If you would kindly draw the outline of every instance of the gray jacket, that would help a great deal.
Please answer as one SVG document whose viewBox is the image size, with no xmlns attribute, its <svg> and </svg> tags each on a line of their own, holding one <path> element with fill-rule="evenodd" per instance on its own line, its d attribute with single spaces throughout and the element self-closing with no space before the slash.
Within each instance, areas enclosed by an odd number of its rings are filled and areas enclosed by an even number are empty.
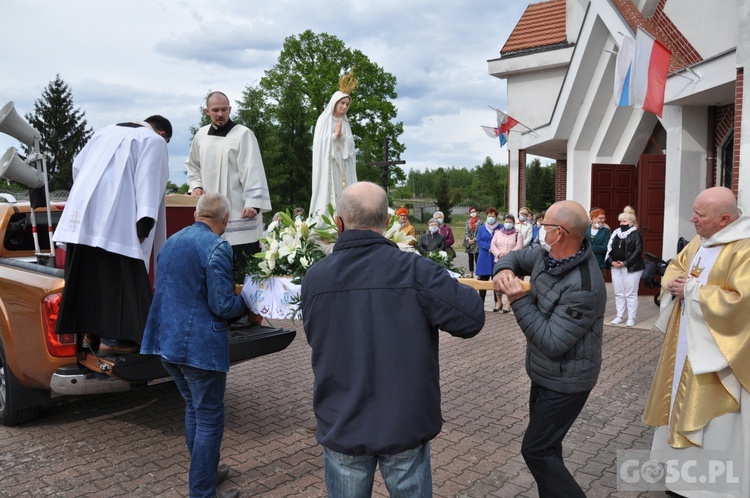
<svg viewBox="0 0 750 498">
<path fill-rule="evenodd" d="M 606 289 L 602 275 L 588 240 L 584 240 L 583 254 L 573 260 L 552 269 L 547 269 L 548 252 L 540 247 L 519 251 L 514 251 L 499 259 L 494 267 L 493 274 L 505 269 L 511 269 L 518 277 L 531 275 L 531 289 L 528 295 L 515 301 L 512 306 L 516 319 L 527 340 L 526 369 L 532 381 L 540 386 L 560 392 L 569 393 L 588 391 L 595 386 L 601 368 L 603 319 L 606 305 Z"/>
</svg>

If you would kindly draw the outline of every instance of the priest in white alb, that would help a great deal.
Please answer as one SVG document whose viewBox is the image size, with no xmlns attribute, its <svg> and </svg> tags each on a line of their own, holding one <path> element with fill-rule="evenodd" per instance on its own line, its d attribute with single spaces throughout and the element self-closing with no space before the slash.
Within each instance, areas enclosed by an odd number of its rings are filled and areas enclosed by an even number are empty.
<svg viewBox="0 0 750 498">
<path fill-rule="evenodd" d="M 690 467 L 689 476 L 679 472 L 667 473 L 667 488 L 684 497 L 750 497 L 750 355 L 750 218 L 740 213 L 733 192 L 725 187 L 713 187 L 704 191 L 695 198 L 692 220 L 698 234 L 683 251 L 673 258 L 663 278 L 662 315 L 657 327 L 664 321 L 665 338 L 643 418 L 647 425 L 656 426 L 651 456 L 655 460 L 676 463 L 678 469 Z M 722 475 L 714 479 L 692 479 L 712 466 L 727 465 Z"/>
<path fill-rule="evenodd" d="M 136 352 L 141 341 L 152 297 L 152 287 L 147 273 L 153 246 L 155 254 L 166 239 L 165 208 L 165 190 L 169 175 L 167 144 L 172 134 L 171 122 L 156 114 L 141 122 L 126 122 L 106 127 L 95 133 L 73 161 L 73 185 L 53 238 L 55 242 L 66 244 L 65 269 L 65 282 L 56 334 L 83 334 L 84 347 L 95 348 L 99 341 L 99 352 L 116 354 Z"/>
<path fill-rule="evenodd" d="M 312 194 L 309 215 L 316 218 L 322 214 L 328 214 L 327 207 L 329 203 L 334 207 L 345 187 L 357 182 L 356 169 L 356 156 L 354 139 L 347 115 L 351 100 L 350 94 L 356 86 L 357 82 L 352 72 L 339 78 L 339 90 L 334 93 L 316 123 L 314 133 Z"/>
<path fill-rule="evenodd" d="M 219 192 L 229 199 L 231 207 L 230 220 L 223 237 L 233 246 L 235 268 L 244 268 L 249 257 L 260 251 L 259 240 L 263 233 L 262 213 L 271 211 L 271 201 L 258 141 L 250 129 L 231 120 L 231 108 L 228 97 L 223 92 L 211 92 L 207 98 L 205 111 L 212 123 L 201 128 L 194 136 L 186 163 L 188 188 L 191 195 L 198 196 L 208 192 Z"/>
</svg>

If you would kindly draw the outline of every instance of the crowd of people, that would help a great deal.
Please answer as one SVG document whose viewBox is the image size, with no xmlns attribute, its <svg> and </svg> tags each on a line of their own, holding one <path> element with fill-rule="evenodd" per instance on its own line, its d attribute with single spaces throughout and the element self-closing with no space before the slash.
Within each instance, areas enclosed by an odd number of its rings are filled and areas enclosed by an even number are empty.
<svg viewBox="0 0 750 498">
<path fill-rule="evenodd" d="M 217 491 L 218 484 L 228 477 L 228 467 L 219 463 L 225 416 L 224 395 L 229 364 L 227 326 L 247 313 L 244 301 L 232 291 L 232 269 L 258 251 L 264 214 L 272 209 L 258 142 L 251 130 L 232 121 L 228 96 L 213 91 L 204 102 L 210 122 L 196 133 L 186 163 L 189 194 L 198 198 L 194 224 L 165 239 L 164 203 L 171 124 L 161 116 L 113 125 L 96 133 L 73 163 L 74 184 L 53 240 L 67 244 L 66 281 L 56 332 L 82 335 L 82 346 L 102 354 L 140 353 L 159 356 L 185 401 L 185 440 L 190 457 L 189 496 L 235 498 L 239 490 Z M 352 133 L 346 115 L 352 98 L 341 90 L 332 96 L 316 127 L 312 217 L 329 204 L 335 205 L 334 221 L 340 235 L 330 255 L 311 267 L 302 284 L 303 327 L 312 355 L 317 440 L 322 444 L 326 486 L 331 497 L 370 496 L 377 466 L 392 496 L 432 496 L 430 442 L 441 430 L 438 340 L 439 330 L 464 339 L 478 335 L 485 323 L 485 292 L 461 284 L 429 259 L 404 251 L 383 235 L 391 222 L 386 192 L 380 186 L 355 180 Z M 617 217 L 618 226 L 609 228 L 605 211 L 568 200 L 557 202 L 536 216 L 527 206 L 502 216 L 496 208 L 470 206 L 461 244 L 467 254 L 469 276 L 492 283 L 495 312 L 512 313 L 526 339 L 526 370 L 530 379 L 529 420 L 520 451 L 542 496 L 586 496 L 562 461 L 562 442 L 595 387 L 601 367 L 607 277 L 611 278 L 617 314 L 610 324 L 634 327 L 638 310 L 638 287 L 644 267 L 642 235 L 634 209 L 626 205 Z M 750 496 L 748 461 L 750 414 L 741 405 L 750 401 L 747 338 L 750 261 L 750 219 L 739 211 L 733 191 L 722 187 L 708 188 L 695 199 L 692 219 L 697 235 L 671 262 L 663 281 L 662 318 L 657 325 L 665 332 L 663 348 L 642 420 L 655 428 L 654 459 L 707 458 L 705 451 L 730 450 L 741 457 L 740 496 Z M 443 251 L 454 258 L 456 239 L 443 211 L 434 211 L 419 239 L 406 207 L 398 208 L 396 229 L 412 237 L 413 251 L 423 255 Z M 384 328 L 377 320 L 396 309 L 412 310 Z M 147 270 L 152 253 L 157 254 L 155 288 L 152 294 Z M 102 286 L 100 281 L 119 281 L 120 286 Z M 301 207 L 293 216 L 304 218 Z"/>
</svg>

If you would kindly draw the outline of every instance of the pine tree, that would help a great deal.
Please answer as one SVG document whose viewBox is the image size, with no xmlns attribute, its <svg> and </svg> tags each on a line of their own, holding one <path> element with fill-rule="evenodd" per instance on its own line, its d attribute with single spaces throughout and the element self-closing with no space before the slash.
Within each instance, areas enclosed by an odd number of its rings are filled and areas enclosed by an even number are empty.
<svg viewBox="0 0 750 498">
<path fill-rule="evenodd" d="M 436 194 L 436 203 L 438 207 L 438 210 L 442 211 L 444 215 L 444 219 L 446 223 L 451 223 L 451 216 L 450 216 L 453 205 L 450 197 L 448 179 L 446 174 L 443 168 L 439 168 L 437 171 L 439 176 Z"/>
<path fill-rule="evenodd" d="M 87 127 L 85 112 L 73 107 L 73 96 L 69 86 L 57 74 L 55 80 L 49 83 L 42 94 L 42 98 L 35 101 L 33 112 L 26 114 L 26 119 L 41 135 L 41 151 L 47 155 L 47 168 L 50 190 L 69 190 L 73 184 L 72 171 L 73 160 L 93 134 L 93 129 Z M 28 154 L 31 148 L 24 147 L 24 151 Z"/>
</svg>

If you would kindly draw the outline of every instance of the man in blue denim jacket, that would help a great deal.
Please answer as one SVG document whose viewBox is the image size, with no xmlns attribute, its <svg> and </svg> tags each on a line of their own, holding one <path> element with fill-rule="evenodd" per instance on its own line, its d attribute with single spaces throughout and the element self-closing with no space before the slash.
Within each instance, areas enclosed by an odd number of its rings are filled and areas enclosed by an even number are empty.
<svg viewBox="0 0 750 498">
<path fill-rule="evenodd" d="M 216 489 L 219 478 L 218 466 L 225 419 L 224 397 L 229 360 L 227 320 L 241 316 L 246 308 L 242 297 L 234 295 L 232 277 L 232 249 L 229 243 L 220 237 L 229 221 L 230 205 L 224 194 L 212 193 L 201 197 L 197 204 L 194 225 L 185 228 L 169 238 L 158 256 L 156 288 L 146 326 L 141 353 L 159 355 L 166 370 L 171 375 L 186 403 L 185 426 L 186 442 L 191 457 L 189 484 L 191 498 L 235 497 L 240 494 L 236 489 L 218 493 Z"/>
</svg>

